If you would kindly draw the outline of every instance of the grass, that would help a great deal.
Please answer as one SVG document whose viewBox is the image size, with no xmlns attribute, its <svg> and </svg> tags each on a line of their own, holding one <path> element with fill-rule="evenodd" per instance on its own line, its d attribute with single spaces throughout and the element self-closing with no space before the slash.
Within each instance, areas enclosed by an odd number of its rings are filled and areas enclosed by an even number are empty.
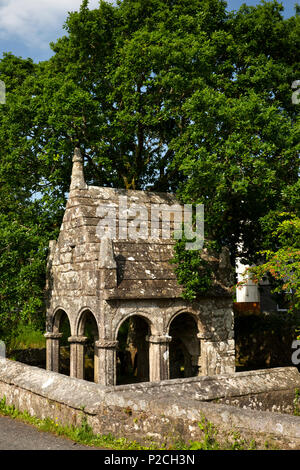
<svg viewBox="0 0 300 470">
<path fill-rule="evenodd" d="M 226 439 L 223 437 L 222 441 L 218 440 L 219 431 L 215 426 L 204 417 L 203 417 L 201 421 L 197 424 L 203 433 L 203 437 L 202 441 L 194 441 L 189 443 L 191 444 L 187 447 L 183 447 L 183 450 L 250 450 L 256 450 L 257 446 L 255 440 L 247 441 L 241 437 L 239 433 L 235 431 L 231 431 L 226 437 Z M 267 445 L 264 446 L 267 448 Z"/>
<path fill-rule="evenodd" d="M 9 351 L 20 349 L 41 348 L 45 348 L 46 340 L 43 333 L 30 325 L 20 325 L 16 334 L 10 341 L 8 347 Z"/>
<path fill-rule="evenodd" d="M 4 396 L 0 401 L 0 414 L 11 418 L 20 420 L 25 423 L 32 425 L 41 431 L 50 433 L 67 438 L 82 445 L 91 446 L 99 448 L 103 448 L 117 450 L 145 450 L 160 449 L 157 447 L 145 447 L 134 441 L 129 441 L 124 438 L 115 438 L 112 434 L 104 435 L 93 434 L 92 428 L 88 425 L 86 416 L 83 413 L 80 427 L 62 425 L 57 419 L 53 420 L 49 418 L 41 419 L 31 415 L 26 411 L 22 412 L 12 405 L 8 405 Z"/>
<path fill-rule="evenodd" d="M 94 434 L 87 421 L 87 417 L 82 413 L 81 425 L 79 427 L 62 425 L 57 419 L 53 420 L 49 418 L 41 419 L 31 415 L 26 411 L 22 412 L 12 405 L 8 405 L 4 396 L 0 401 L 0 414 L 11 418 L 20 420 L 27 424 L 32 425 L 41 431 L 48 432 L 71 440 L 79 444 L 103 449 L 118 450 L 256 450 L 256 444 L 254 440 L 248 442 L 240 437 L 239 433 L 233 431 L 228 435 L 225 443 L 218 441 L 218 431 L 216 427 L 204 418 L 198 425 L 203 433 L 203 439 L 200 441 L 191 441 L 188 445 L 183 442 L 177 442 L 170 446 L 160 446 L 153 444 L 147 446 L 143 446 L 137 442 L 128 440 L 125 438 L 117 438 L 110 434 L 104 435 Z M 271 447 L 265 442 L 265 450 Z"/>
<path fill-rule="evenodd" d="M 296 388 L 295 391 L 295 395 L 293 405 L 293 415 L 296 416 L 300 416 L 300 389 Z"/>
</svg>

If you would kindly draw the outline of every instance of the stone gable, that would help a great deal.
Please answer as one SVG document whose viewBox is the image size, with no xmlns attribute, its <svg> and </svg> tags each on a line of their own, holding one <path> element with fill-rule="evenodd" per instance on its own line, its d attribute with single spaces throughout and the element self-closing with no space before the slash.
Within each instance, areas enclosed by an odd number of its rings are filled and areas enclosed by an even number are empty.
<svg viewBox="0 0 300 470">
<path fill-rule="evenodd" d="M 71 351 L 70 376 L 84 378 L 85 330 L 86 318 L 91 317 L 95 324 L 95 382 L 112 385 L 116 383 L 116 371 L 118 359 L 118 334 L 121 325 L 130 318 L 132 325 L 136 324 L 136 348 L 145 353 L 142 362 L 149 362 L 149 380 L 155 381 L 170 378 L 170 350 L 175 359 L 183 364 L 184 373 L 207 375 L 218 372 L 232 372 L 234 368 L 233 318 L 231 296 L 226 279 L 228 272 L 228 256 L 224 250 L 220 259 L 204 254 L 213 266 L 215 275 L 213 287 L 204 298 L 192 304 L 182 300 L 182 288 L 178 283 L 171 262 L 175 242 L 173 235 L 181 216 L 183 208 L 172 194 L 87 186 L 84 179 L 84 169 L 80 151 L 75 149 L 69 196 L 58 239 L 50 242 L 47 272 L 47 345 L 48 369 L 59 371 L 59 345 L 62 316 L 67 316 L 70 327 L 70 345 Z M 190 315 L 185 323 L 181 314 Z M 180 337 L 180 330 L 186 327 L 187 331 Z M 169 334 L 172 329 L 174 340 Z"/>
</svg>

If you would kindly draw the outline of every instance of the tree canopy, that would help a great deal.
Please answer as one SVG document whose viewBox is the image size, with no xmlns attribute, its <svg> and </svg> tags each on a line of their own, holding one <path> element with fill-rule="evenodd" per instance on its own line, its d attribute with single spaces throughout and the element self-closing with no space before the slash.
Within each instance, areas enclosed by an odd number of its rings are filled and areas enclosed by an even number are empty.
<svg viewBox="0 0 300 470">
<path fill-rule="evenodd" d="M 184 203 L 204 203 L 206 236 L 217 250 L 226 244 L 234 257 L 242 241 L 244 258 L 254 260 L 261 249 L 271 249 L 274 241 L 265 229 L 281 212 L 298 215 L 298 202 L 291 195 L 299 191 L 299 106 L 292 103 L 292 83 L 299 78 L 300 15 L 284 19 L 281 4 L 276 1 L 263 2 L 255 7 L 243 5 L 237 12 L 228 12 L 224 0 L 123 0 L 114 5 L 101 0 L 97 9 L 89 10 L 88 1 L 84 0 L 79 11 L 70 13 L 64 26 L 66 34 L 51 45 L 54 55 L 47 61 L 38 63 L 6 53 L 0 61 L 0 79 L 6 83 L 6 105 L 0 105 L 0 204 L 1 208 L 0 237 L 0 320 L 9 319 L 13 312 L 31 312 L 31 318 L 39 318 L 42 302 L 45 260 L 48 240 L 57 235 L 70 182 L 72 154 L 78 145 L 83 153 L 87 182 L 96 185 L 175 192 Z"/>
</svg>

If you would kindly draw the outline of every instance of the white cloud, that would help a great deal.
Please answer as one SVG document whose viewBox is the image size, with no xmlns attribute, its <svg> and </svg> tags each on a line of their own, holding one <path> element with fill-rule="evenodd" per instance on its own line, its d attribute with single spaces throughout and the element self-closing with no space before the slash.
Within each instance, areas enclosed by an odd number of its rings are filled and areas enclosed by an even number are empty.
<svg viewBox="0 0 300 470">
<path fill-rule="evenodd" d="M 44 49 L 48 47 L 50 41 L 54 41 L 64 33 L 61 32 L 62 26 L 66 19 L 69 11 L 78 11 L 83 0 L 0 0 L 0 38 L 8 40 L 22 41 L 26 46 Z M 89 4 L 89 8 L 97 8 L 100 0 L 90 0 Z"/>
</svg>

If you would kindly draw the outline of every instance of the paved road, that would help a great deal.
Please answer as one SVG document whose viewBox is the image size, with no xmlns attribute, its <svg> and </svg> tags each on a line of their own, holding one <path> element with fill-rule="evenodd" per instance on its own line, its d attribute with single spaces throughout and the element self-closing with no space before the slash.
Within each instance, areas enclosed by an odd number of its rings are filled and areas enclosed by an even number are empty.
<svg viewBox="0 0 300 470">
<path fill-rule="evenodd" d="M 43 432 L 30 425 L 24 423 L 4 416 L 0 416 L 0 450 L 93 450 L 92 448 L 80 445 L 62 437 L 56 436 L 49 433 Z"/>
</svg>

